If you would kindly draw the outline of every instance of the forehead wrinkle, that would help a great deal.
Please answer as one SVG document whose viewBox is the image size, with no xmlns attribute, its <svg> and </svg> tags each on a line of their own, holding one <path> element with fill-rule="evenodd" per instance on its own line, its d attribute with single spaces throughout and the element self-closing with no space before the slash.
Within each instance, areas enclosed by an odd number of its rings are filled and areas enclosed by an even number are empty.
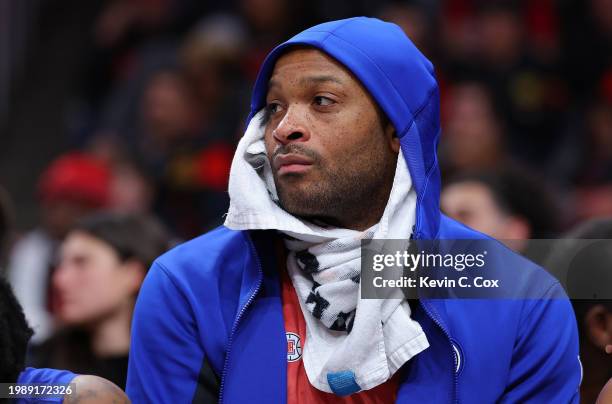
<svg viewBox="0 0 612 404">
<path fill-rule="evenodd" d="M 301 84 L 320 84 L 324 83 L 331 82 L 342 85 L 345 83 L 342 80 L 335 76 L 331 75 L 318 75 L 316 76 L 311 76 L 303 77 L 299 80 Z"/>
<path fill-rule="evenodd" d="M 310 76 L 302 77 L 298 80 L 298 84 L 303 86 L 311 84 L 316 84 L 333 83 L 343 85 L 346 83 L 334 75 L 317 75 L 315 76 Z M 268 91 L 274 88 L 283 88 L 282 83 L 278 80 L 271 78 L 268 83 Z"/>
<path fill-rule="evenodd" d="M 272 78 L 272 79 L 269 80 L 268 85 L 268 90 L 269 90 L 275 87 L 282 87 L 281 83 L 277 81 Z"/>
</svg>

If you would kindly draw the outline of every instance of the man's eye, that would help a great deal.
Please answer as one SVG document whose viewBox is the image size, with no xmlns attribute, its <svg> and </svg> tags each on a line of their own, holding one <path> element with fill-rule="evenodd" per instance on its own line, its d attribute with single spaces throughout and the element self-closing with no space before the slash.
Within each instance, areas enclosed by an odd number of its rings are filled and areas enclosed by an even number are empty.
<svg viewBox="0 0 612 404">
<path fill-rule="evenodd" d="M 260 125 L 263 126 L 267 125 L 270 120 L 271 116 L 275 114 L 279 111 L 281 107 L 279 103 L 274 102 L 270 102 L 265 105 L 264 110 L 264 114 L 261 116 Z"/>
<path fill-rule="evenodd" d="M 280 104 L 278 103 L 268 103 L 266 106 L 266 112 L 269 114 L 273 114 L 279 111 L 280 109 Z"/>
<path fill-rule="evenodd" d="M 327 106 L 331 105 L 335 103 L 335 101 L 330 98 L 323 96 L 315 96 L 314 99 L 315 104 L 322 106 Z"/>
</svg>

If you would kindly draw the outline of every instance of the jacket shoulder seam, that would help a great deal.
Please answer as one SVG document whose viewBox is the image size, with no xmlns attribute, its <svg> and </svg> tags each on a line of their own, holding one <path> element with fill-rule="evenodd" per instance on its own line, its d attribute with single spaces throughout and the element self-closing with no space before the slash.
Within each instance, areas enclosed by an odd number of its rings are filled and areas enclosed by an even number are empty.
<svg viewBox="0 0 612 404">
<path fill-rule="evenodd" d="M 156 261 L 153 265 L 157 265 L 160 269 L 161 271 L 170 282 L 174 288 L 189 307 L 189 301 L 185 295 L 183 290 L 177 283 L 175 278 L 165 264 Z"/>
</svg>

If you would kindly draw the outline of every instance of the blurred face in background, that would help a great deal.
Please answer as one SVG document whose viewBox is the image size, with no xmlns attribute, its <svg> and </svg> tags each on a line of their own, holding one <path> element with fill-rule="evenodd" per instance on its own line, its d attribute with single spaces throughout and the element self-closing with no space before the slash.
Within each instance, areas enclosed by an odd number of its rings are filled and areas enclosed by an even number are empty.
<svg viewBox="0 0 612 404">
<path fill-rule="evenodd" d="M 290 18 L 289 13 L 289 2 L 286 0 L 241 0 L 239 5 L 243 14 L 254 29 L 259 32 L 274 32 L 279 30 L 287 23 Z"/>
<path fill-rule="evenodd" d="M 441 195 L 441 208 L 450 217 L 461 222 L 474 229 L 500 240 L 510 240 L 525 239 L 529 237 L 529 227 L 524 219 L 507 213 L 499 205 L 490 189 L 485 185 L 475 181 L 468 181 L 455 183 L 445 187 Z M 514 243 L 510 247 L 520 250 L 520 244 Z"/>
<path fill-rule="evenodd" d="M 496 119 L 490 97 L 482 85 L 475 83 L 464 83 L 452 88 L 444 106 L 446 115 L 444 137 L 440 148 L 445 160 L 454 167 L 458 169 L 477 169 L 497 166 L 503 153 L 503 147 L 501 141 L 502 136 L 499 123 Z"/>
<path fill-rule="evenodd" d="M 193 135 L 197 130 L 199 123 L 199 115 L 193 95 L 182 77 L 174 72 L 167 71 L 158 73 L 150 80 L 145 90 L 141 108 L 144 125 L 148 135 L 154 140 L 162 144 L 168 143 L 178 138 Z"/>
<path fill-rule="evenodd" d="M 506 65 L 515 61 L 520 54 L 521 48 L 522 28 L 520 20 L 515 12 L 508 10 L 491 10 L 480 16 L 479 32 L 480 48 L 485 61 L 494 65 Z"/>
<path fill-rule="evenodd" d="M 84 232 L 74 231 L 69 233 L 61 248 L 59 265 L 54 273 L 52 281 L 56 298 L 54 302 L 56 317 L 62 322 L 68 325 L 89 325 L 117 315 L 127 310 L 132 310 L 136 294 L 144 277 L 144 269 L 138 262 L 131 260 L 122 262 L 116 251 L 107 243 Z"/>
<path fill-rule="evenodd" d="M 402 3 L 391 3 L 385 6 L 380 14 L 381 19 L 397 24 L 413 42 L 421 52 L 427 55 L 429 47 L 428 41 L 430 37 L 431 27 L 428 18 L 423 9 L 413 5 Z"/>
<path fill-rule="evenodd" d="M 147 213 L 151 208 L 153 196 L 153 188 L 151 184 L 143 174 L 134 167 L 127 164 L 120 164 L 115 167 L 114 176 L 111 183 L 110 198 L 110 204 L 113 210 L 122 213 Z"/>
</svg>

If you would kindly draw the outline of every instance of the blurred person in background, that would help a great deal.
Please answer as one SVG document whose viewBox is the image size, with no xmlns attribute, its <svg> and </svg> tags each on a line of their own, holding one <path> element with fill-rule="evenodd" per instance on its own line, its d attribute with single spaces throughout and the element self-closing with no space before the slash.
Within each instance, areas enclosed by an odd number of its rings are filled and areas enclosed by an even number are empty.
<svg viewBox="0 0 612 404">
<path fill-rule="evenodd" d="M 55 317 L 63 327 L 47 341 L 32 349 L 31 365 L 38 367 L 53 367 L 67 369 L 77 373 L 90 373 L 106 378 L 124 389 L 126 380 L 132 312 L 139 288 L 153 259 L 168 248 L 166 236 L 160 225 L 151 217 L 112 213 L 100 213 L 86 218 L 73 227 L 62 244 L 59 256 L 59 262 L 52 279 L 54 291 L 53 307 Z"/>
<path fill-rule="evenodd" d="M 424 54 L 431 59 L 434 55 L 434 40 L 437 39 L 434 27 L 434 21 L 423 2 L 395 1 L 389 1 L 384 3 L 378 14 L 381 19 L 397 24 Z"/>
<path fill-rule="evenodd" d="M 478 33 L 478 65 L 475 72 L 486 84 L 492 93 L 496 108 L 504 112 L 502 118 L 508 132 L 508 148 L 514 158 L 538 167 L 548 160 L 551 154 L 551 142 L 558 138 L 559 129 L 567 106 L 568 94 L 555 63 L 555 57 L 543 58 L 532 49 L 524 13 L 528 11 L 527 2 L 497 0 L 481 2 L 477 11 L 476 29 Z"/>
<path fill-rule="evenodd" d="M 86 147 L 87 152 L 106 164 L 111 172 L 108 209 L 118 213 L 151 214 L 156 188 L 156 184 L 141 164 L 128 156 L 126 151 L 116 139 L 103 133 L 99 133 L 92 137 Z"/>
<path fill-rule="evenodd" d="M 113 211 L 121 213 L 140 214 L 150 214 L 152 210 L 152 206 L 154 195 L 154 185 L 143 169 L 133 162 L 125 161 L 114 164 L 113 168 L 113 177 L 111 182 L 110 199 L 110 206 Z"/>
<path fill-rule="evenodd" d="M 109 118 L 98 131 L 98 137 L 109 138 L 133 160 L 142 166 L 155 185 L 153 200 L 153 210 L 173 233 L 182 238 L 189 238 L 221 223 L 223 213 L 227 212 L 228 200 L 226 191 L 230 165 L 236 139 L 248 108 L 247 84 L 244 78 L 242 58 L 247 45 L 246 29 L 238 18 L 225 14 L 214 14 L 205 17 L 187 33 L 186 37 L 175 44 L 165 66 L 156 68 L 145 64 L 130 80 L 126 80 L 109 100 Z"/>
<path fill-rule="evenodd" d="M 580 342 L 580 356 L 583 366 L 583 379 L 581 385 L 581 403 L 593 403 L 601 389 L 612 376 L 612 339 L 612 217 L 603 217 L 581 223 L 565 234 L 547 259 L 546 265 L 552 272 L 566 275 L 566 289 L 573 305 L 578 325 Z M 587 245 L 583 240 L 597 240 Z"/>
<path fill-rule="evenodd" d="M 141 106 L 141 119 L 139 131 L 140 135 L 134 140 L 137 153 L 149 166 L 157 171 L 162 170 L 168 155 L 183 144 L 191 145 L 197 137 L 201 124 L 201 114 L 197 107 L 192 90 L 186 80 L 178 71 L 169 69 L 157 72 L 150 78 L 144 91 Z"/>
<path fill-rule="evenodd" d="M 227 210 L 227 199 L 225 191 L 233 147 L 234 130 L 228 130 L 226 126 L 220 125 L 216 116 L 203 113 L 196 95 L 195 85 L 179 68 L 169 68 L 156 71 L 146 80 L 134 122 L 123 122 L 101 131 L 93 141 L 103 154 L 108 143 L 113 144 L 111 153 L 122 155 L 114 165 L 118 173 L 117 181 L 112 187 L 114 191 L 128 190 L 122 185 L 127 182 L 134 184 L 138 172 L 147 173 L 143 177 L 151 184 L 150 207 L 173 233 L 182 238 L 188 237 L 221 220 L 221 215 Z M 125 203 L 125 198 L 149 199 L 147 195 L 123 195 L 118 202 Z M 227 112 L 236 109 L 223 108 Z"/>
<path fill-rule="evenodd" d="M 549 177 L 555 178 L 556 182 L 565 188 L 569 201 L 572 206 L 570 222 L 575 223 L 596 217 L 612 215 L 612 147 L 612 73 L 608 78 L 602 78 L 600 95 L 590 100 L 586 106 L 573 113 L 568 118 L 566 128 L 559 141 L 555 156 L 548 168 Z"/>
<path fill-rule="evenodd" d="M 471 227 L 505 243 L 516 251 L 522 253 L 538 263 L 546 252 L 538 248 L 529 249 L 529 239 L 553 238 L 559 229 L 558 214 L 555 203 L 550 198 L 544 185 L 529 172 L 517 167 L 510 167 L 492 171 L 477 171 L 460 174 L 446 182 L 441 195 L 441 209 L 449 216 Z"/>
<path fill-rule="evenodd" d="M 155 203 L 155 211 L 173 231 L 183 238 L 191 238 L 202 231 L 219 225 L 228 207 L 228 200 L 226 191 L 230 165 L 237 136 L 248 109 L 248 86 L 244 79 L 240 61 L 247 44 L 246 30 L 237 18 L 223 14 L 207 16 L 191 30 L 179 49 L 179 73 L 188 85 L 191 99 L 197 114 L 199 125 L 192 138 L 167 150 L 161 171 L 158 170 L 158 191 Z"/>
<path fill-rule="evenodd" d="M 133 73 L 147 63 L 151 63 L 151 54 L 160 51 L 176 38 L 181 36 L 205 12 L 217 6 L 196 0 L 112 0 L 98 4 L 98 11 L 89 33 L 89 45 L 85 59 L 88 65 L 83 80 L 83 97 L 86 105 L 95 113 L 111 90 L 120 82 L 133 78 Z"/>
<path fill-rule="evenodd" d="M 242 59 L 248 45 L 248 35 L 246 27 L 239 19 L 230 14 L 213 14 L 205 17 L 190 31 L 183 41 L 178 51 L 179 66 L 193 92 L 198 111 L 202 121 L 203 131 L 208 139 L 220 140 L 233 143 L 239 129 L 236 120 L 248 114 L 248 93 L 250 84 L 245 80 Z"/>
<path fill-rule="evenodd" d="M 53 402 L 69 404 L 78 403 L 105 404 L 109 402 L 124 403 L 129 402 L 124 392 L 111 382 L 99 377 L 88 375 L 78 375 L 69 371 L 57 369 L 25 367 L 27 346 L 33 334 L 33 330 L 29 326 L 21 306 L 17 300 L 11 286 L 4 276 L 0 273 L 0 383 L 11 383 L 30 384 L 35 383 L 65 385 L 70 383 L 77 392 L 63 397 L 46 398 L 45 402 L 49 403 Z M 11 213 L 9 209 L 8 195 L 2 195 L 0 202 L 0 251 L 5 250 L 6 246 L 7 235 L 11 233 Z M 19 403 L 36 403 L 41 401 L 34 399 L 15 400 Z M 0 187 L 0 196 L 4 191 Z"/>
<path fill-rule="evenodd" d="M 574 149 L 574 155 L 578 157 L 578 162 L 575 179 L 577 186 L 575 194 L 576 218 L 582 220 L 599 216 L 612 216 L 612 90 L 607 98 L 603 98 L 590 104 L 587 110 L 585 122 L 586 126 L 584 136 L 581 136 L 581 147 L 578 154 Z"/>
<path fill-rule="evenodd" d="M 601 81 L 601 95 L 592 98 L 584 107 L 579 108 L 567 117 L 566 124 L 555 151 L 554 159 L 550 162 L 548 170 L 551 177 L 556 176 L 559 183 L 567 187 L 577 186 L 584 187 L 589 187 L 612 182 L 612 73 Z"/>
<path fill-rule="evenodd" d="M 576 214 L 579 219 L 586 219 L 606 215 L 612 215 L 612 183 L 608 182 L 600 185 L 578 189 L 575 195 Z"/>
<path fill-rule="evenodd" d="M 295 34 L 308 24 L 308 16 L 303 7 L 306 3 L 301 0 L 237 0 L 237 12 L 246 26 L 250 40 L 243 59 L 247 78 L 250 82 L 254 82 L 260 66 L 271 49 L 285 37 Z"/>
<path fill-rule="evenodd" d="M 39 398 L 10 400 L 11 403 L 15 402 L 21 404 L 30 403 L 34 404 L 42 401 L 46 403 L 85 404 L 130 403 L 124 392 L 113 383 L 101 377 L 90 375 L 79 375 L 69 371 L 58 369 L 25 367 L 26 349 L 33 332 L 26 320 L 22 309 L 13 293 L 11 286 L 4 277 L 0 275 L 0 383 L 41 384 L 63 386 L 70 385 L 71 392 L 63 396 Z M 4 403 L 6 401 L 0 398 L 0 402 Z"/>
<path fill-rule="evenodd" d="M 486 87 L 481 83 L 470 81 L 455 84 L 449 88 L 443 105 L 442 115 L 444 131 L 440 146 L 441 160 L 443 164 L 443 174 L 447 175 L 466 170 L 482 170 L 493 169 L 506 163 L 507 158 L 505 148 L 502 125 L 496 115 L 491 97 Z"/>
<path fill-rule="evenodd" d="M 547 161 L 552 149 L 549 144 L 556 138 L 568 104 L 568 91 L 557 67 L 557 43 L 549 40 L 557 31 L 552 5 L 544 1 L 520 2 L 510 0 L 480 1 L 444 1 L 442 53 L 441 76 L 451 82 L 476 78 L 483 83 L 491 94 L 495 109 L 500 112 L 499 120 L 507 133 L 505 140 L 508 151 L 514 158 L 530 165 L 539 166 Z M 530 34 L 537 38 L 532 43 Z"/>
<path fill-rule="evenodd" d="M 581 136 L 584 140 L 584 144 L 582 152 L 580 156 L 582 163 L 576 179 L 579 184 L 589 185 L 593 185 L 605 183 L 612 184 L 612 90 L 609 99 L 603 99 L 597 100 L 591 104 L 587 110 L 586 117 L 586 125 L 585 136 Z"/>
<path fill-rule="evenodd" d="M 35 333 L 33 340 L 40 341 L 47 337 L 52 330 L 52 323 L 48 308 L 49 276 L 53 267 L 57 247 L 68 231 L 81 218 L 97 210 L 108 206 L 111 174 L 107 166 L 102 162 L 91 156 L 77 152 L 69 152 L 56 158 L 43 172 L 38 183 L 38 193 L 40 202 L 41 218 L 40 226 L 29 232 L 16 242 L 9 259 L 8 277 Z"/>
</svg>

